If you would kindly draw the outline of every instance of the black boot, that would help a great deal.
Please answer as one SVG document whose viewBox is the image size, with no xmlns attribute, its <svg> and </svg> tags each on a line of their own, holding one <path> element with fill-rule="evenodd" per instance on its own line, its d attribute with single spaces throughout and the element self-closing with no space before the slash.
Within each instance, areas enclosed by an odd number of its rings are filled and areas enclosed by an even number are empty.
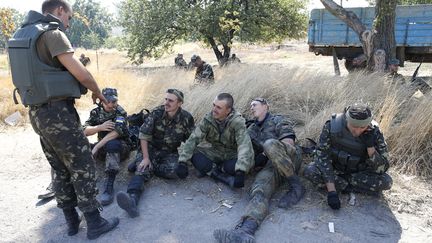
<svg viewBox="0 0 432 243">
<path fill-rule="evenodd" d="M 113 187 L 117 172 L 115 171 L 107 171 L 106 173 L 107 177 L 105 183 L 105 190 L 103 194 L 101 195 L 100 200 L 101 204 L 104 206 L 106 206 L 112 203 L 114 198 L 114 189 Z"/>
<path fill-rule="evenodd" d="M 65 208 L 67 209 L 63 209 L 64 216 L 68 227 L 68 235 L 71 236 L 77 234 L 79 229 L 79 225 L 81 221 L 81 219 L 78 214 L 75 208 Z"/>
<path fill-rule="evenodd" d="M 135 217 L 139 216 L 138 205 L 138 204 L 140 197 L 140 193 L 136 192 L 132 193 L 119 192 L 117 195 L 117 202 L 120 208 L 121 208 L 127 212 L 131 218 L 135 218 Z"/>
<path fill-rule="evenodd" d="M 291 207 L 299 202 L 304 195 L 305 191 L 305 189 L 301 182 L 299 177 L 295 175 L 291 176 L 287 179 L 289 183 L 289 191 L 281 198 L 279 202 L 278 207 L 287 209 L 287 208 Z"/>
<path fill-rule="evenodd" d="M 221 229 L 215 230 L 213 234 L 218 243 L 223 243 L 254 243 L 255 239 L 254 234 L 258 227 L 258 223 L 255 220 L 247 218 L 244 221 L 233 230 L 229 230 Z"/>
<path fill-rule="evenodd" d="M 218 168 L 214 168 L 211 172 L 210 177 L 227 185 L 231 187 L 234 187 L 234 176 L 231 176 L 223 172 Z"/>
<path fill-rule="evenodd" d="M 107 220 L 100 216 L 99 210 L 95 210 L 91 212 L 84 213 L 87 223 L 87 238 L 91 240 L 97 238 L 101 235 L 112 230 L 113 229 L 119 224 L 119 219 L 116 217 Z"/>
</svg>

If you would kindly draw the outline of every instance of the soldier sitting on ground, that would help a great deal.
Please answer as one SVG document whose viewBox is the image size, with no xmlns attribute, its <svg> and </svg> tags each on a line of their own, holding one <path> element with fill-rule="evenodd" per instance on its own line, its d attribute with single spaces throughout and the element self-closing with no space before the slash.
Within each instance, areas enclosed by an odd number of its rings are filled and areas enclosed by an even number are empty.
<svg viewBox="0 0 432 243">
<path fill-rule="evenodd" d="M 211 65 L 203 61 L 200 57 L 201 56 L 196 56 L 195 65 L 197 68 L 195 75 L 195 82 L 199 84 L 210 84 L 214 83 L 214 75 L 213 70 Z"/>
<path fill-rule="evenodd" d="M 91 111 L 89 119 L 84 123 L 84 133 L 87 137 L 98 133 L 98 141 L 94 146 L 92 150 L 93 157 L 105 161 L 105 171 L 106 177 L 104 193 L 100 196 L 100 201 L 103 206 L 108 205 L 112 203 L 113 199 L 114 188 L 113 188 L 115 179 L 120 169 L 119 164 L 120 162 L 128 157 L 132 144 L 129 138 L 128 128 L 126 119 L 127 115 L 126 111 L 117 103 L 118 101 L 117 90 L 113 88 L 104 88 L 102 93 L 108 102 L 107 104 L 103 103 Z"/>
<path fill-rule="evenodd" d="M 180 147 L 179 158 L 180 163 L 184 163 L 191 161 L 194 166 L 199 172 L 201 176 L 209 175 L 213 178 L 233 187 L 239 188 L 244 186 L 245 176 L 254 165 L 252 144 L 249 136 L 246 131 L 245 120 L 233 107 L 234 101 L 232 96 L 227 93 L 221 93 L 214 98 L 212 112 L 207 114 L 204 118 L 198 125 L 185 143 Z"/>
<path fill-rule="evenodd" d="M 168 89 L 166 93 L 164 105 L 157 107 L 146 117 L 142 126 L 141 125 L 139 136 L 141 148 L 141 153 L 137 154 L 135 174 L 131 179 L 127 189 L 127 193 L 121 192 L 117 193 L 117 202 L 120 208 L 125 209 L 131 218 L 139 216 L 138 208 L 138 203 L 143 190 L 144 182 L 150 180 L 153 175 L 163 178 L 169 179 L 186 178 L 188 174 L 188 167 L 183 163 L 178 163 L 178 148 L 182 142 L 188 138 L 194 127 L 194 120 L 191 114 L 187 111 L 181 108 L 184 100 L 184 96 L 182 92 L 176 89 Z"/>
<path fill-rule="evenodd" d="M 333 209 L 339 209 L 341 205 L 338 193 L 349 193 L 352 195 L 356 192 L 377 195 L 384 190 L 389 190 L 392 185 L 392 178 L 386 173 L 389 168 L 388 153 L 387 147 L 383 135 L 379 129 L 377 123 L 372 120 L 372 114 L 370 109 L 367 105 L 361 104 L 354 104 L 346 109 L 345 113 L 336 114 L 332 115 L 331 120 L 327 121 L 324 126 L 320 137 L 316 160 L 307 166 L 304 171 L 304 176 L 316 185 L 325 185 L 327 192 L 327 201 L 329 206 Z"/>
<path fill-rule="evenodd" d="M 391 59 L 389 62 L 388 66 L 389 78 L 391 79 L 392 83 L 403 84 L 405 83 L 405 81 L 404 77 L 400 74 L 398 72 L 399 65 L 400 63 L 398 59 Z"/>
<path fill-rule="evenodd" d="M 175 61 L 175 67 L 183 69 L 186 69 L 188 65 L 184 59 L 183 58 L 183 54 L 179 53 L 175 58 L 174 63 Z"/>
<path fill-rule="evenodd" d="M 266 165 L 257 175 L 251 187 L 250 192 L 251 198 L 241 221 L 234 230 L 230 230 L 220 229 L 215 231 L 214 235 L 218 242 L 253 242 L 255 232 L 268 213 L 270 198 L 275 191 L 283 182 L 288 181 L 290 187 L 288 193 L 283 196 L 279 202 L 279 207 L 286 208 L 293 206 L 301 199 L 305 191 L 298 176 L 296 175 L 301 163 L 301 151 L 295 147 L 295 141 L 296 137 L 290 122 L 285 117 L 277 115 L 272 115 L 269 111 L 269 106 L 267 100 L 262 98 L 256 98 L 251 103 L 251 110 L 255 119 L 253 124 L 249 126 L 248 131 L 253 144 L 255 155 L 255 165 Z"/>
<path fill-rule="evenodd" d="M 85 66 L 86 66 L 91 63 L 90 58 L 85 56 L 85 54 L 81 53 L 83 54 L 81 54 L 79 59 L 81 63 Z"/>
<path fill-rule="evenodd" d="M 236 56 L 237 55 L 233 53 L 230 59 L 229 60 L 230 63 L 241 63 L 240 59 Z"/>
</svg>

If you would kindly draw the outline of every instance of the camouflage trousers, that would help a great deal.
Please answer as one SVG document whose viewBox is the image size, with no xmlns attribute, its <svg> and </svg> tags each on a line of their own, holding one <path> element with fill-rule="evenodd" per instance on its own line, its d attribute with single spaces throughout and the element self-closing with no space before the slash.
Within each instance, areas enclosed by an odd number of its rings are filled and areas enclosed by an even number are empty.
<svg viewBox="0 0 432 243">
<path fill-rule="evenodd" d="M 349 174 L 339 171 L 335 170 L 335 184 L 337 191 L 341 191 L 345 190 L 350 185 L 351 190 L 355 192 L 362 192 L 366 193 L 370 192 L 374 193 L 379 192 L 390 189 L 392 185 L 392 179 L 389 175 L 385 173 L 379 174 L 374 172 L 368 171 L 362 171 L 354 173 Z M 304 177 L 306 178 L 316 185 L 320 185 L 324 186 L 325 182 L 324 182 L 322 174 L 315 162 L 311 162 L 305 169 L 304 172 Z"/>
<path fill-rule="evenodd" d="M 264 152 L 269 159 L 266 165 L 257 175 L 250 189 L 250 193 L 251 199 L 246 207 L 246 211 L 242 218 L 251 218 L 255 220 L 260 224 L 268 214 L 269 202 L 274 192 L 285 180 L 287 178 L 295 174 L 300 166 L 301 160 L 300 154 L 294 146 L 284 144 L 278 140 L 270 139 L 263 144 Z"/>
<path fill-rule="evenodd" d="M 175 171 L 178 165 L 178 159 L 179 155 L 176 153 L 171 153 L 163 151 L 153 151 L 149 149 L 149 155 L 152 165 L 151 169 L 147 167 L 143 172 L 136 171 L 134 176 L 129 183 L 127 191 L 143 191 L 144 182 L 148 181 L 155 175 L 162 178 L 169 179 L 177 179 L 178 177 Z M 142 154 L 140 151 L 137 155 L 135 162 L 137 166 L 142 160 Z M 139 179 L 135 177 L 142 177 Z"/>
<path fill-rule="evenodd" d="M 81 211 L 86 212 L 90 212 L 99 208 L 100 204 L 96 199 L 97 191 L 95 175 L 95 165 L 91 153 L 90 144 L 83 132 L 78 115 L 75 109 L 73 100 L 62 100 L 38 106 L 32 106 L 29 111 L 29 115 L 32 126 L 34 130 L 40 137 L 40 141 L 43 151 L 55 174 L 53 185 L 57 202 L 59 208 L 70 208 L 78 206 Z"/>
</svg>

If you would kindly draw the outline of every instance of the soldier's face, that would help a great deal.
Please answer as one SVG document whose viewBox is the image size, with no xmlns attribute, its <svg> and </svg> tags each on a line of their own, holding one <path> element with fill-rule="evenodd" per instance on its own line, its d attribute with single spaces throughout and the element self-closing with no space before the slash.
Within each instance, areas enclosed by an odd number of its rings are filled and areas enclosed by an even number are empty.
<svg viewBox="0 0 432 243">
<path fill-rule="evenodd" d="M 267 105 L 265 105 L 258 101 L 252 101 L 250 105 L 250 109 L 252 113 L 252 115 L 256 118 L 262 117 L 263 116 L 267 113 L 268 109 Z"/>
<path fill-rule="evenodd" d="M 354 137 L 358 137 L 368 129 L 368 126 L 362 127 L 353 126 L 353 125 L 348 122 L 347 125 L 348 130 L 350 131 L 353 136 Z"/>
<path fill-rule="evenodd" d="M 229 114 L 231 112 L 231 108 L 228 107 L 227 102 L 226 100 L 218 100 L 216 97 L 214 101 L 213 100 L 213 105 L 212 114 L 213 118 L 220 121 L 224 120 Z"/>
<path fill-rule="evenodd" d="M 72 19 L 73 13 L 72 11 L 68 11 L 64 8 L 61 6 L 59 7 L 58 7 L 54 13 L 54 15 L 60 19 L 63 24 L 65 28 L 66 29 L 70 27 L 70 20 Z"/>
<path fill-rule="evenodd" d="M 106 112 L 110 112 L 114 111 L 117 107 L 118 104 L 117 101 L 109 101 L 111 102 L 106 103 L 108 104 L 102 103 L 103 107 Z"/>
<path fill-rule="evenodd" d="M 178 99 L 176 95 L 170 93 L 166 93 L 166 95 L 164 103 L 164 107 L 166 112 L 175 112 L 181 107 L 182 103 L 183 102 L 178 101 Z"/>
</svg>

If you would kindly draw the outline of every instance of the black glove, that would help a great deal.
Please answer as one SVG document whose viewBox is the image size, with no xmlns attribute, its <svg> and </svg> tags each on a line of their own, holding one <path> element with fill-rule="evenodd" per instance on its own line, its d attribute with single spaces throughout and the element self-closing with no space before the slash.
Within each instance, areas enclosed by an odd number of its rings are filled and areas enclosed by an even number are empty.
<svg viewBox="0 0 432 243">
<path fill-rule="evenodd" d="M 341 205 L 339 197 L 337 192 L 335 191 L 331 191 L 333 192 L 328 192 L 327 196 L 327 200 L 328 204 L 331 208 L 335 210 L 340 209 Z"/>
<path fill-rule="evenodd" d="M 239 188 L 244 187 L 245 173 L 245 172 L 239 170 L 237 171 L 236 171 L 234 179 L 234 185 L 232 185 L 236 188 Z"/>
<path fill-rule="evenodd" d="M 181 162 L 179 162 L 175 170 L 176 173 L 179 178 L 182 179 L 186 178 L 188 175 L 188 168 L 186 164 L 187 163 Z"/>
<path fill-rule="evenodd" d="M 373 147 L 374 147 L 375 143 L 375 139 L 373 131 L 365 131 L 360 137 L 360 138 L 363 142 L 368 148 Z"/>
</svg>

